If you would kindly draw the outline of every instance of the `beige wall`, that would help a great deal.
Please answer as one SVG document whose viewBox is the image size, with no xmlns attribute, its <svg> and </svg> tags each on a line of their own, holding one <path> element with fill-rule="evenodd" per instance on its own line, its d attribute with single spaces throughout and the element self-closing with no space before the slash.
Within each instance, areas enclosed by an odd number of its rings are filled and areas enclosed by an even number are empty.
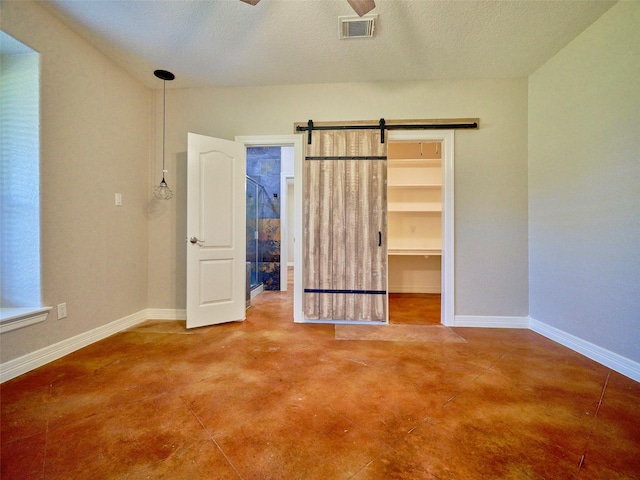
<svg viewBox="0 0 640 480">
<path fill-rule="evenodd" d="M 186 136 L 189 131 L 231 139 L 238 135 L 291 134 L 294 121 L 325 120 L 479 117 L 482 125 L 479 131 L 461 131 L 456 134 L 456 314 L 526 316 L 528 312 L 527 231 L 527 79 L 312 85 L 243 88 L 167 90 L 167 179 L 177 197 L 169 202 L 149 201 L 151 186 L 158 182 L 161 168 L 161 116 L 161 90 L 154 95 L 33 2 L 2 2 L 2 29 L 41 53 L 42 116 L 41 125 L 43 304 L 50 305 L 66 302 L 69 318 L 57 321 L 52 314 L 44 323 L 1 335 L 3 362 L 148 308 L 180 309 L 185 307 Z M 124 207 L 114 207 L 114 193 L 123 193 Z"/>
<path fill-rule="evenodd" d="M 1 335 L 1 362 L 7 361 L 147 308 L 147 253 L 148 247 L 147 210 L 152 102 L 152 93 L 65 27 L 38 5 L 28 1 L 3 1 L 1 27 L 7 33 L 40 53 L 41 71 L 41 230 L 43 305 L 52 306 L 66 301 L 68 318 L 57 321 L 54 310 L 43 323 Z M 123 207 L 114 207 L 115 192 L 123 194 Z"/>
<path fill-rule="evenodd" d="M 619 2 L 529 78 L 529 201 L 530 235 L 530 314 L 532 318 L 640 363 L 640 110 L 640 2 Z"/>
<path fill-rule="evenodd" d="M 261 87 L 185 89 L 167 91 L 167 158 L 170 171 L 166 181 L 176 186 L 177 197 L 150 219 L 149 306 L 156 308 L 185 308 L 185 211 L 186 141 L 188 132 L 233 139 L 237 135 L 291 134 L 294 122 L 312 119 L 319 121 L 334 120 L 480 117 L 481 127 L 478 131 L 457 131 L 455 144 L 456 314 L 469 315 L 528 316 L 527 224 L 527 79 L 510 80 L 337 84 Z"/>
<path fill-rule="evenodd" d="M 169 90 L 167 96 L 167 179 L 176 193 L 175 201 L 151 202 L 149 188 L 159 180 L 161 161 L 161 91 L 152 94 L 32 1 L 1 2 L 1 29 L 41 53 L 42 275 L 44 305 L 67 303 L 69 318 L 57 321 L 52 313 L 44 323 L 1 335 L 1 363 L 147 308 L 185 308 L 186 133 L 190 131 L 230 139 L 237 135 L 290 134 L 296 121 L 414 118 L 480 117 L 481 130 L 456 133 L 456 315 L 526 315 L 640 362 L 638 327 L 640 271 L 639 171 L 640 77 L 640 3 L 620 2 L 528 79 L 348 84 Z M 115 192 L 123 193 L 124 207 L 113 206 Z"/>
</svg>

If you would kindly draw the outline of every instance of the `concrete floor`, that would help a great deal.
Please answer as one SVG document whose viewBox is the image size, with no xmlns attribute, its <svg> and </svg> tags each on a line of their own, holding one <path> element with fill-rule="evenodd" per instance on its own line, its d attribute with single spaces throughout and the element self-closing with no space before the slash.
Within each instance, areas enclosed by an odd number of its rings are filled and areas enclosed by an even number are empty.
<svg viewBox="0 0 640 480">
<path fill-rule="evenodd" d="M 640 384 L 532 332 L 520 330 L 454 328 L 453 332 L 465 341 L 431 341 L 337 340 L 334 325 L 293 324 L 291 294 L 268 291 L 254 299 L 245 322 L 186 331 L 182 322 L 149 322 L 94 344 L 1 385 L 1 479 L 357 479 L 640 479 Z M 411 301 L 393 306 L 408 323 L 423 315 L 421 302 L 410 296 Z"/>
</svg>

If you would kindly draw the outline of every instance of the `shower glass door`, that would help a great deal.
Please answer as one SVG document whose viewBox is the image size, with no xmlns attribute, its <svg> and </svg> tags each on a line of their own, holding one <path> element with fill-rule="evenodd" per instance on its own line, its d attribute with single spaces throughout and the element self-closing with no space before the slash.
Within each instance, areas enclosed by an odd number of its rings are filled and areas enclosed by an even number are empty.
<svg viewBox="0 0 640 480">
<path fill-rule="evenodd" d="M 247 273 L 250 277 L 250 288 L 253 289 L 258 287 L 261 283 L 259 272 L 260 271 L 259 256 L 259 235 L 260 189 L 258 184 L 247 175 L 246 182 L 246 261 L 248 264 Z"/>
</svg>

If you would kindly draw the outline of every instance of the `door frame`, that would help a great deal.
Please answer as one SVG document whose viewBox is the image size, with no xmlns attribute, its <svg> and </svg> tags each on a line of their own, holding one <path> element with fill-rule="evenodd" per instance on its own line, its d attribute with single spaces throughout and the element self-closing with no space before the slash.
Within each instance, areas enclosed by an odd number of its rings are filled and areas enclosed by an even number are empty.
<svg viewBox="0 0 640 480">
<path fill-rule="evenodd" d="M 290 135 L 266 135 L 236 136 L 235 141 L 242 143 L 247 147 L 266 146 L 284 146 L 293 147 L 294 151 L 294 205 L 295 228 L 294 235 L 295 240 L 294 249 L 294 321 L 298 322 L 303 319 L 302 298 L 302 282 L 304 265 L 302 261 L 302 192 L 298 186 L 302 185 L 304 149 L 304 135 L 300 134 Z M 286 291 L 287 285 L 287 266 L 285 265 L 283 270 L 281 260 L 281 291 L 283 284 Z M 281 183 L 281 223 L 282 221 L 282 196 L 283 186 Z M 282 256 L 282 240 L 281 242 L 281 258 Z M 286 192 L 286 184 L 283 188 Z"/>
<path fill-rule="evenodd" d="M 442 196 L 442 234 L 441 287 L 441 323 L 446 326 L 455 326 L 455 288 L 454 275 L 455 271 L 454 230 L 454 130 L 388 130 L 387 135 L 387 141 L 442 141 L 442 167 L 443 173 Z"/>
</svg>

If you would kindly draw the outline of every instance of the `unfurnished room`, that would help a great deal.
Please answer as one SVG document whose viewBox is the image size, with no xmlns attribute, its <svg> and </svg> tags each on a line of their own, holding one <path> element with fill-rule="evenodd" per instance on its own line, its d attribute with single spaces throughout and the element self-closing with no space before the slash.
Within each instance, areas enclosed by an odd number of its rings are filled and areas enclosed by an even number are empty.
<svg viewBox="0 0 640 480">
<path fill-rule="evenodd" d="M 331 480 L 640 479 L 640 29 L 640 1 L 620 0 L 0 0 L 0 479 L 306 479 Z"/>
</svg>

